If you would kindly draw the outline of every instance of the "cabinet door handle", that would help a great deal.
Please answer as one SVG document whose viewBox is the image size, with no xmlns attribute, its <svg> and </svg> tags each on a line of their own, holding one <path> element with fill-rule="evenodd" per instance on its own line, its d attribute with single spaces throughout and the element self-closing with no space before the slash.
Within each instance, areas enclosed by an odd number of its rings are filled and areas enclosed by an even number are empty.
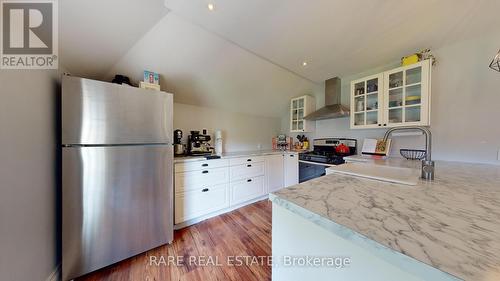
<svg viewBox="0 0 500 281">
<path fill-rule="evenodd" d="M 202 164 L 202 167 L 207 167 L 209 165 L 205 163 L 206 164 Z"/>
<path fill-rule="evenodd" d="M 247 182 L 251 182 L 253 180 L 251 179 L 247 179 Z"/>
<path fill-rule="evenodd" d="M 250 164 L 248 164 L 247 167 L 252 167 L 252 165 Z"/>
<path fill-rule="evenodd" d="M 204 174 L 206 174 L 210 172 L 206 170 L 201 172 Z"/>
<path fill-rule="evenodd" d="M 253 160 L 251 159 L 247 159 L 247 162 L 251 162 Z"/>
<path fill-rule="evenodd" d="M 382 126 L 382 124 L 378 124 L 378 126 Z"/>
<path fill-rule="evenodd" d="M 202 192 L 208 192 L 210 190 L 208 188 L 204 188 L 203 190 L 202 188 Z"/>
</svg>

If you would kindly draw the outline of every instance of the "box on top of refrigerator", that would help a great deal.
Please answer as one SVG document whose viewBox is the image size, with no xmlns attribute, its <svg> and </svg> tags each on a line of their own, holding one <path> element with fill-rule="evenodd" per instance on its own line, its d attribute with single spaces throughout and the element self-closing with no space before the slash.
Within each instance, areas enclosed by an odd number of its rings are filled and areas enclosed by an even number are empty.
<svg viewBox="0 0 500 281">
<path fill-rule="evenodd" d="M 145 70 L 144 73 L 144 82 L 152 84 L 157 84 L 157 86 L 160 82 L 159 81 L 159 74 L 155 72 Z"/>
</svg>

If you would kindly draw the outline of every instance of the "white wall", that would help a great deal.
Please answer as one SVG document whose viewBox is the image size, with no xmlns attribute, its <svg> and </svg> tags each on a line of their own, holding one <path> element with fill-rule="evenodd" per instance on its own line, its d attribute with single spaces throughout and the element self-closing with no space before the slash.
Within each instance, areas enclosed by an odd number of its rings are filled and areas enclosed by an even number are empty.
<svg viewBox="0 0 500 281">
<path fill-rule="evenodd" d="M 116 63 L 110 70 L 106 78 L 109 79 L 117 73 L 125 74 L 135 81 L 143 80 L 143 70 L 151 70 L 160 73 L 160 83 L 163 90 L 173 93 L 175 102 L 213 108 L 262 116 L 273 117 L 281 117 L 288 107 L 285 101 L 295 96 L 310 92 L 317 84 L 303 78 L 207 30 L 173 13 L 169 13 L 163 18 Z"/>
<path fill-rule="evenodd" d="M 56 117 L 56 72 L 45 70 L 40 71 L 0 70 L 0 209 L 0 280 L 10 281 L 25 280 L 45 280 L 55 268 L 57 263 L 56 220 Z"/>
<path fill-rule="evenodd" d="M 500 46 L 500 32 L 492 34 L 480 34 L 475 38 L 463 41 L 434 50 L 433 53 L 439 61 L 433 68 L 432 85 L 432 97 L 431 130 L 433 134 L 433 155 L 435 159 L 446 160 L 485 163 L 500 164 L 497 160 L 497 153 L 500 146 L 500 129 L 498 125 L 500 118 L 500 74 L 487 67 Z M 349 130 L 349 118 L 318 121 L 316 123 L 316 130 L 312 137 L 328 137 L 333 136 L 358 138 L 361 146 L 363 138 L 383 137 L 385 129 L 363 130 Z M 351 80 L 398 66 L 397 62 L 358 74 L 342 77 L 342 92 L 344 104 L 349 105 L 349 84 Z M 394 137 L 393 155 L 398 155 L 401 147 L 413 148 L 422 147 L 424 137 Z M 288 132 L 288 128 L 283 121 L 282 131 Z"/>
<path fill-rule="evenodd" d="M 59 53 L 60 61 L 63 61 L 65 66 L 72 75 L 90 78 L 102 78 L 113 64 L 117 62 L 126 52 L 168 12 L 163 0 L 127 0 L 125 6 L 123 0 L 87 0 L 83 1 L 58 1 L 59 9 Z M 88 20 L 90 15 L 93 20 Z"/>
<path fill-rule="evenodd" d="M 434 151 L 437 159 L 462 160 L 476 162 L 486 162 L 497 163 L 497 152 L 500 147 L 500 73 L 488 68 L 490 62 L 500 47 L 500 30 L 493 34 L 482 34 L 476 38 L 458 43 L 435 51 L 435 55 L 439 60 L 439 64 L 436 68 L 433 75 L 432 120 L 432 127 L 435 137 Z"/>
<path fill-rule="evenodd" d="M 277 118 L 256 116 L 247 114 L 233 112 L 212 108 L 189 105 L 178 103 L 174 103 L 174 129 L 180 129 L 183 131 L 185 140 L 190 130 L 197 130 L 202 131 L 203 127 L 207 129 L 212 136 L 215 129 L 222 129 L 223 137 L 223 148 L 225 152 L 246 151 L 259 150 L 259 144 L 262 149 L 271 149 L 272 145 L 272 137 L 274 137 L 280 132 L 281 126 L 281 119 Z"/>
<path fill-rule="evenodd" d="M 222 129 L 225 136 L 225 151 L 257 150 L 259 143 L 263 149 L 271 148 L 271 139 L 281 131 L 281 117 L 289 107 L 286 101 L 295 96 L 314 93 L 320 85 L 299 76 L 280 66 L 247 50 L 200 26 L 189 21 L 175 13 L 171 12 L 165 16 L 132 47 L 108 72 L 107 80 L 117 73 L 127 74 L 133 81 L 142 80 L 143 69 L 159 72 L 162 89 L 174 93 L 175 109 L 175 126 L 183 130 L 185 136 L 192 130 L 201 130 L 205 127 L 212 131 L 216 129 Z"/>
</svg>

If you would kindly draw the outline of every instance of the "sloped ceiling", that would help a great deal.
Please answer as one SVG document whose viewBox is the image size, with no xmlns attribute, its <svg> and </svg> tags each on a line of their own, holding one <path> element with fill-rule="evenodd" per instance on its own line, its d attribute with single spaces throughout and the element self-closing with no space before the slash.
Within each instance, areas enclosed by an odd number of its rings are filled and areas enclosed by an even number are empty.
<svg viewBox="0 0 500 281">
<path fill-rule="evenodd" d="M 75 76 L 82 76 L 92 78 L 100 78 L 161 18 L 169 11 L 163 4 L 163 0 L 60 0 L 59 7 L 60 61 L 63 67 Z"/>
<path fill-rule="evenodd" d="M 282 116 L 287 108 L 287 100 L 291 97 L 312 92 L 321 98 L 324 79 L 356 73 L 395 61 L 404 55 L 429 47 L 436 49 L 442 46 L 489 32 L 499 27 L 500 0 L 421 0 L 412 2 L 396 0 L 315 0 L 311 1 L 295 0 L 166 0 L 163 4 L 162 0 L 65 0 L 60 2 L 61 24 L 61 62 L 72 74 L 101 79 L 109 79 L 116 73 L 123 73 L 139 81 L 144 69 L 154 70 L 162 74 L 163 89 L 174 92 L 176 102 L 213 107 L 265 116 Z M 209 1 L 215 4 L 215 11 L 209 11 L 206 6 Z M 301 66 L 303 61 L 309 62 L 306 67 Z"/>
<path fill-rule="evenodd" d="M 146 69 L 161 73 L 160 81 L 163 89 L 173 93 L 176 102 L 224 109 L 230 111 L 273 117 L 282 117 L 288 107 L 288 100 L 295 96 L 319 91 L 320 86 L 247 51 L 228 41 L 170 12 L 140 40 L 112 69 L 108 74 L 107 79 L 111 79 L 115 73 L 125 74 L 137 81 L 142 80 L 142 71 Z"/>
<path fill-rule="evenodd" d="M 500 0 L 424 0 L 412 1 L 390 0 L 317 0 L 308 1 L 300 0 L 254 0 L 248 1 L 226 0 L 166 0 L 165 5 L 173 12 L 275 63 L 312 80 L 319 82 L 332 77 L 351 74 L 392 62 L 407 54 L 429 47 L 436 49 L 444 45 L 498 28 L 500 21 L 498 14 L 500 10 Z M 207 8 L 207 2 L 215 4 L 215 10 L 211 13 Z M 302 61 L 308 61 L 307 67 L 302 67 Z"/>
</svg>

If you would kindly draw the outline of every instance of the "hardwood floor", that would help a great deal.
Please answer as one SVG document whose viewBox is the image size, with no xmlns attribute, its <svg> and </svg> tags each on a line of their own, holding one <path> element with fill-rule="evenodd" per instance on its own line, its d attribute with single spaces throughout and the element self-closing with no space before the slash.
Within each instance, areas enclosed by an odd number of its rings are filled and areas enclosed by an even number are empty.
<svg viewBox="0 0 500 281">
<path fill-rule="evenodd" d="M 80 278 L 77 281 L 116 280 L 145 280 L 150 281 L 157 280 L 184 280 L 188 281 L 205 280 L 224 280 L 247 281 L 256 280 L 260 281 L 271 280 L 271 268 L 263 256 L 271 256 L 271 203 L 266 199 L 223 215 L 202 222 L 175 232 L 174 237 L 174 242 L 170 245 L 163 246 Z M 168 257 L 175 257 L 179 256 L 185 260 L 178 266 L 168 262 Z M 240 262 L 247 260 L 240 267 L 233 256 L 241 256 Z M 156 262 L 151 262 L 150 258 Z M 216 261 L 218 265 L 214 265 Z"/>
</svg>

